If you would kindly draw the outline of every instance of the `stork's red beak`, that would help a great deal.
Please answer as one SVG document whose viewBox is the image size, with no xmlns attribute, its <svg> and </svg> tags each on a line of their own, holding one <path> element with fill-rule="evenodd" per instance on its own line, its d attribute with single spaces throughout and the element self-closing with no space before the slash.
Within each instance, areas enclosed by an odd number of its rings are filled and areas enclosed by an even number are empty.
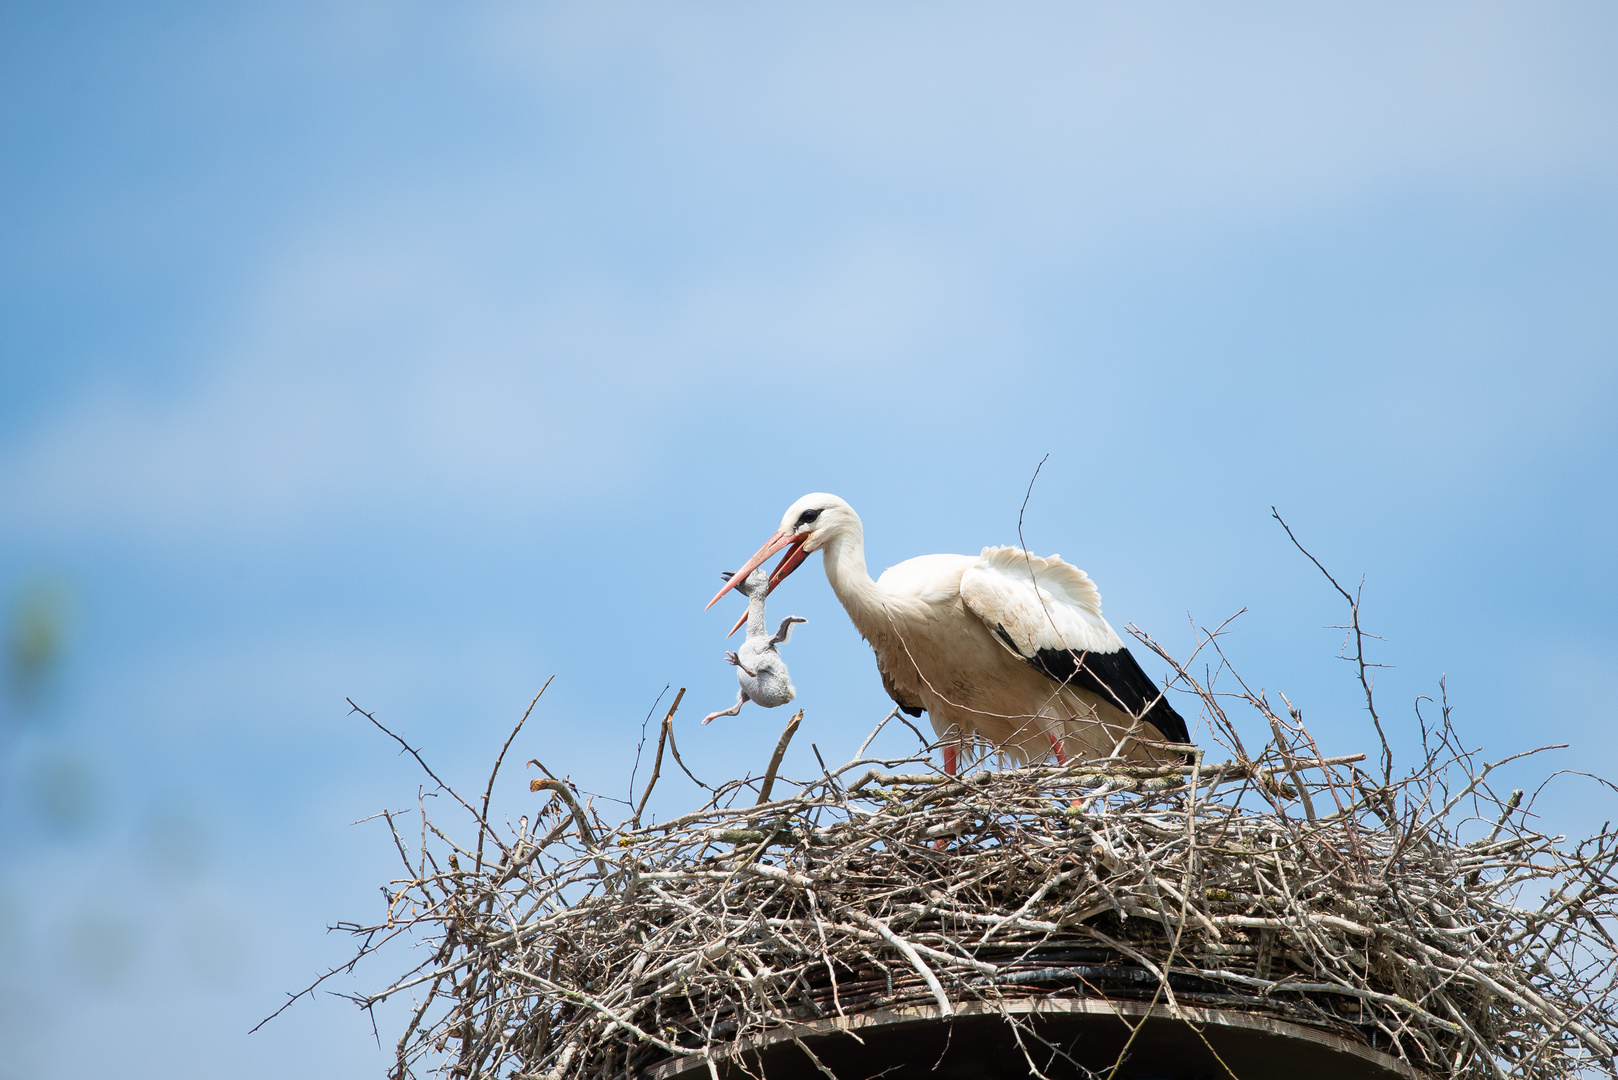
<svg viewBox="0 0 1618 1080">
<path fill-rule="evenodd" d="M 790 545 L 793 549 L 772 574 L 770 580 L 770 588 L 791 570 L 781 571 L 793 554 L 801 554 L 801 549 L 806 537 L 778 531 L 745 563 L 736 571 L 705 607 L 709 609 L 726 593 L 745 580 L 750 573 L 777 551 Z"/>
<path fill-rule="evenodd" d="M 768 579 L 766 595 L 803 563 L 810 553 L 804 546 L 807 536 L 799 539 L 795 544 L 791 545 Z"/>
<path fill-rule="evenodd" d="M 772 593 L 775 587 L 788 576 L 806 559 L 808 555 L 801 542 L 791 546 L 768 578 L 766 586 L 766 595 Z M 727 635 L 732 636 L 747 621 L 748 611 L 744 611 Z"/>
<path fill-rule="evenodd" d="M 766 596 L 807 558 L 808 552 L 803 549 L 808 535 L 796 535 L 777 531 L 741 568 L 736 571 L 708 604 L 708 609 L 776 552 L 786 548 L 786 553 L 770 575 L 766 587 Z M 745 612 L 726 637 L 734 634 L 746 620 Z"/>
</svg>

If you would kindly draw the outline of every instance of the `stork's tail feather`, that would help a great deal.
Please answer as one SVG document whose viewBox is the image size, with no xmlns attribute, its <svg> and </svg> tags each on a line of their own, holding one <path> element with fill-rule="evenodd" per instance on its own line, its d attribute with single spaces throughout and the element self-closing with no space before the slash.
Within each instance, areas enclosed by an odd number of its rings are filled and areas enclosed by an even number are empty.
<svg viewBox="0 0 1618 1080">
<path fill-rule="evenodd" d="M 1161 735 L 1161 741 L 1168 743 L 1183 744 L 1190 744 L 1191 740 L 1185 721 L 1168 703 L 1166 699 L 1160 699 L 1151 706 L 1140 719 L 1149 724 Z M 1178 756 L 1181 763 L 1189 763 L 1191 759 L 1188 752 L 1181 752 Z"/>
<path fill-rule="evenodd" d="M 1159 699 L 1152 707 L 1148 709 L 1142 719 L 1156 727 L 1168 742 L 1181 743 L 1190 743 L 1189 731 L 1184 720 L 1169 704 L 1166 699 Z"/>
</svg>

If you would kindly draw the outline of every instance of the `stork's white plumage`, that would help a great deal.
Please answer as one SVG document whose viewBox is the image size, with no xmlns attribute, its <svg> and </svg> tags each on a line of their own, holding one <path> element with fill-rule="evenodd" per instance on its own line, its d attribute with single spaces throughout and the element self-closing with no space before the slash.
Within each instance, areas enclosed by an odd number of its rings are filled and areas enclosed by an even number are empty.
<svg viewBox="0 0 1618 1080">
<path fill-rule="evenodd" d="M 926 555 L 898 563 L 873 582 L 865 566 L 862 521 L 844 499 L 818 492 L 799 499 L 784 515 L 779 531 L 740 569 L 732 584 L 778 551 L 787 550 L 767 583 L 771 590 L 814 551 L 822 551 L 828 581 L 858 630 L 873 647 L 885 689 L 912 716 L 925 711 L 945 745 L 945 769 L 955 771 L 959 743 L 978 736 L 1015 760 L 1038 761 L 1054 752 L 1059 760 L 1119 756 L 1140 761 L 1171 757 L 1142 743 L 1188 741 L 1187 727 L 1102 616 L 1099 591 L 1086 573 L 1056 557 L 1042 558 L 1012 547 L 986 547 L 980 555 Z"/>
</svg>

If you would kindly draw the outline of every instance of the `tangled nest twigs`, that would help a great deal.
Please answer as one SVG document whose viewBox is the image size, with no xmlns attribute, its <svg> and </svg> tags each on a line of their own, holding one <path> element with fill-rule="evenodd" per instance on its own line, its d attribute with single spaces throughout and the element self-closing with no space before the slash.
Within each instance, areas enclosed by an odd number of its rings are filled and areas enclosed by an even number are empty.
<svg viewBox="0 0 1618 1080">
<path fill-rule="evenodd" d="M 407 874 L 390 887 L 385 921 L 347 928 L 365 937 L 361 955 L 404 932 L 426 943 L 426 960 L 388 988 L 356 1000 L 367 1007 L 409 992 L 418 1003 L 398 1046 L 396 1076 L 425 1061 L 455 1077 L 626 1075 L 667 1058 L 714 1058 L 786 1024 L 895 1004 L 987 1005 L 1054 992 L 1252 1010 L 1328 1030 L 1400 1058 L 1430 1075 L 1564 1077 L 1610 1068 L 1618 1037 L 1612 924 L 1618 833 L 1571 845 L 1528 828 L 1520 791 L 1500 799 L 1487 784 L 1492 768 L 1455 749 L 1446 709 L 1421 768 L 1391 785 L 1365 774 L 1351 758 L 1321 758 L 1298 719 L 1247 693 L 1275 735 L 1259 755 L 1155 768 L 1108 763 L 974 772 L 955 779 L 899 761 L 855 760 L 776 799 L 755 801 L 761 778 L 720 785 L 703 808 L 659 825 L 607 824 L 561 780 L 534 781 L 550 794 L 545 812 L 506 835 L 479 821 L 488 859 L 424 819 L 414 851 L 387 814 Z M 1216 724 L 1228 728 L 1218 695 L 1196 686 Z M 664 721 L 653 782 L 672 734 L 673 709 Z"/>
<path fill-rule="evenodd" d="M 658 825 L 641 820 L 668 753 L 689 776 L 674 741 L 675 702 L 662 722 L 651 779 L 628 820 L 612 825 L 564 779 L 533 781 L 545 804 L 512 828 L 488 820 L 489 790 L 479 809 L 437 781 L 471 817 L 477 840 L 458 844 L 419 808 L 410 844 L 399 813 L 384 812 L 405 872 L 386 889 L 386 917 L 371 925 L 342 924 L 361 939 L 356 955 L 303 993 L 400 937 L 415 942 L 424 959 L 381 991 L 353 998 L 366 1009 L 397 999 L 413 1002 L 392 1075 L 401 1080 L 420 1066 L 458 1078 L 630 1076 L 662 1062 L 744 1063 L 748 1049 L 806 1022 L 895 1005 L 996 1011 L 1015 1028 L 1031 1074 L 1078 1069 L 1013 1003 L 1050 994 L 1152 1003 L 1177 1016 L 1190 1005 L 1250 1011 L 1313 1027 L 1393 1056 L 1428 1076 L 1558 1078 L 1613 1073 L 1618 1039 L 1618 829 L 1573 844 L 1531 828 L 1533 797 L 1497 794 L 1488 781 L 1496 767 L 1457 743 L 1446 701 L 1436 724 L 1422 723 L 1422 761 L 1397 780 L 1362 653 L 1357 598 L 1338 587 L 1350 606 L 1349 640 L 1382 749 L 1373 774 L 1358 767 L 1364 755 L 1324 758 L 1289 701 L 1279 710 L 1231 670 L 1214 629 L 1199 646 L 1218 658 L 1202 679 L 1133 627 L 1193 696 L 1229 760 L 1149 767 L 1109 761 L 944 775 L 925 766 L 927 747 L 901 760 L 864 757 L 890 713 L 848 764 L 803 781 L 775 775 L 801 714 L 790 722 L 764 774 L 712 787 L 702 808 Z M 1226 710 L 1233 703 L 1255 710 L 1269 739 L 1250 754 Z"/>
</svg>

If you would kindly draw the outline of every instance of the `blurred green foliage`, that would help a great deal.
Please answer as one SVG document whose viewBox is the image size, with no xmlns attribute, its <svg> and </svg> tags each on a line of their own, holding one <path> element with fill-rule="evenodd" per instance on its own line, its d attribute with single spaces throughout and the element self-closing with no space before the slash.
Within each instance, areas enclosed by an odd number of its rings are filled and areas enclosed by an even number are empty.
<svg viewBox="0 0 1618 1080">
<path fill-rule="evenodd" d="M 6 663 L 7 692 L 15 706 L 24 713 L 37 711 L 53 684 L 64 654 L 71 626 L 73 609 L 71 592 L 59 582 L 33 581 L 18 589 L 7 618 Z"/>
<path fill-rule="evenodd" d="M 34 805 L 46 827 L 57 836 L 73 836 L 84 832 L 92 824 L 98 804 L 99 784 L 86 755 L 65 747 L 52 750 L 34 763 L 29 776 Z"/>
<path fill-rule="evenodd" d="M 143 824 L 144 848 L 149 869 L 160 878 L 169 881 L 190 881 L 200 877 L 206 871 L 212 852 L 212 846 L 206 824 L 197 810 L 198 800 L 171 794 L 150 809 Z"/>
<path fill-rule="evenodd" d="M 125 913 L 110 909 L 85 909 L 71 919 L 65 929 L 67 954 L 78 974 L 91 984 L 104 989 L 116 988 L 126 982 L 135 969 L 140 949 L 140 938 L 135 924 Z"/>
<path fill-rule="evenodd" d="M 59 579 L 36 577 L 24 579 L 13 588 L 4 616 L 4 693 L 0 700 L 0 717 L 24 718 L 42 715 L 58 683 L 71 634 L 74 613 L 73 592 Z M 5 766 L 4 780 L 29 796 L 30 805 L 49 832 L 60 837 L 82 836 L 95 817 L 99 781 L 89 755 L 79 748 L 62 743 L 57 732 L 42 742 L 10 739 L 0 743 L 0 764 Z"/>
<path fill-rule="evenodd" d="M 192 974 L 206 983 L 218 986 L 228 985 L 240 976 L 247 963 L 246 930 L 239 920 L 223 909 L 201 908 L 183 914 L 179 927 L 178 949 L 181 960 Z"/>
</svg>

